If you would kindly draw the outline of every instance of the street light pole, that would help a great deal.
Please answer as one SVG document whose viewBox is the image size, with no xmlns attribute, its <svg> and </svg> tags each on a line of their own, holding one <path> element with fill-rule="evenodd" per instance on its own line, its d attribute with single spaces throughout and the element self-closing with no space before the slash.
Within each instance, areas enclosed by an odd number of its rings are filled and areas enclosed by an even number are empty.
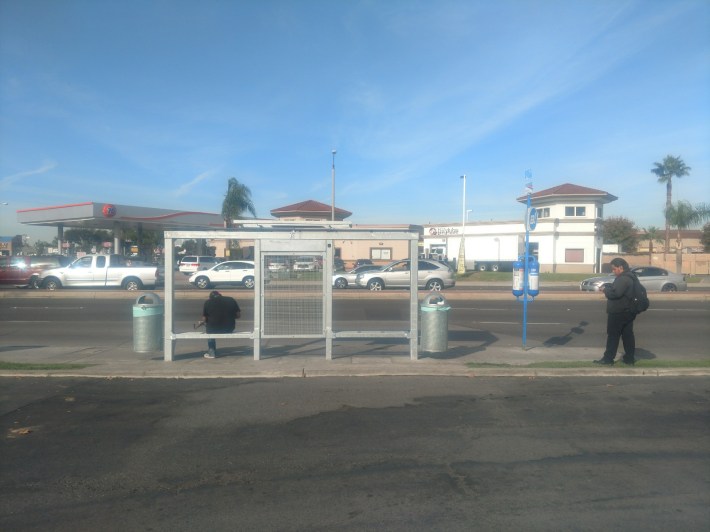
<svg viewBox="0 0 710 532">
<path fill-rule="evenodd" d="M 462 274 L 466 273 L 465 260 L 465 238 L 466 208 L 466 176 L 465 174 L 459 177 L 463 180 L 462 217 L 462 223 L 459 253 L 457 264 L 457 273 Z"/>
<path fill-rule="evenodd" d="M 331 174 L 332 180 L 331 208 L 331 220 L 335 222 L 335 156 L 337 152 L 335 148 L 332 151 L 332 170 Z"/>
</svg>

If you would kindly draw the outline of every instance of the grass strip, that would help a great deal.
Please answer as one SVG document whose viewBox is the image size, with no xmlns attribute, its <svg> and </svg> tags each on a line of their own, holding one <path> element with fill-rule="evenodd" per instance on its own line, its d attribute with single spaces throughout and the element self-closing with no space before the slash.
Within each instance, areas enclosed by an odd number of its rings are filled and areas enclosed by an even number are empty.
<svg viewBox="0 0 710 532">
<path fill-rule="evenodd" d="M 527 364 L 483 363 L 479 363 L 473 362 L 467 363 L 467 367 L 474 368 L 580 368 L 592 368 L 609 367 L 607 366 L 600 366 L 590 361 L 544 361 Z M 710 367 L 710 360 L 682 360 L 678 361 L 670 360 L 640 360 L 632 367 L 644 369 L 657 368 L 706 368 Z M 629 367 L 620 362 L 612 367 L 618 367 L 625 368 Z"/>
<path fill-rule="evenodd" d="M 92 364 L 76 364 L 64 363 L 60 364 L 40 363 L 20 363 L 0 361 L 0 370 L 19 370 L 35 371 L 48 370 L 60 370 L 83 369 L 92 366 Z"/>
</svg>

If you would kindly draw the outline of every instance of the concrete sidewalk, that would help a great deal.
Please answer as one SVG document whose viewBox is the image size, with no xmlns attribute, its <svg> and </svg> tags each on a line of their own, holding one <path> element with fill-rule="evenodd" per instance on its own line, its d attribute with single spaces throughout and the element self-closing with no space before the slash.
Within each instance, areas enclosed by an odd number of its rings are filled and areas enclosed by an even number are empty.
<svg viewBox="0 0 710 532">
<path fill-rule="evenodd" d="M 178 349 L 172 362 L 164 361 L 162 352 L 134 353 L 132 344 L 114 347 L 45 347 L 11 346 L 0 347 L 0 357 L 3 361 L 27 364 L 77 364 L 86 366 L 77 369 L 0 370 L 0 376 L 88 377 L 99 378 L 247 378 L 389 376 L 459 376 L 464 377 L 503 376 L 532 377 L 555 376 L 655 376 L 710 375 L 710 369 L 664 368 L 643 368 L 643 352 L 639 358 L 642 365 L 632 368 L 619 364 L 613 367 L 551 368 L 536 368 L 524 367 L 531 363 L 569 361 L 589 363 L 600 356 L 601 349 L 552 347 L 488 347 L 474 348 L 454 345 L 444 354 L 420 354 L 420 360 L 410 360 L 407 343 L 340 342 L 334 360 L 326 361 L 321 341 L 296 346 L 264 342 L 261 360 L 253 360 L 251 345 L 219 347 L 219 358 L 212 360 L 203 358 L 203 342 L 178 342 Z M 487 364 L 506 364 L 504 367 L 478 367 Z"/>
</svg>

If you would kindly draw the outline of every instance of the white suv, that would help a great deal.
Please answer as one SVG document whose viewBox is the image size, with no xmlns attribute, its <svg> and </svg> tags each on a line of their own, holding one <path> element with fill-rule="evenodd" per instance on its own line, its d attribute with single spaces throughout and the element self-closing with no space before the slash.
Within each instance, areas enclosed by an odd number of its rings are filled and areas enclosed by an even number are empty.
<svg viewBox="0 0 710 532">
<path fill-rule="evenodd" d="M 226 261 L 219 264 L 208 270 L 196 272 L 189 277 L 189 282 L 199 288 L 204 289 L 208 289 L 218 285 L 238 285 L 243 286 L 249 289 L 253 289 L 255 285 L 255 267 L 253 261 L 239 260 L 241 261 Z"/>
<path fill-rule="evenodd" d="M 178 270 L 186 275 L 190 275 L 197 271 L 209 269 L 221 262 L 218 258 L 210 256 L 184 256 L 180 261 Z"/>
<path fill-rule="evenodd" d="M 293 271 L 316 271 L 320 269 L 320 264 L 316 256 L 300 256 L 295 259 L 292 267 Z"/>
</svg>

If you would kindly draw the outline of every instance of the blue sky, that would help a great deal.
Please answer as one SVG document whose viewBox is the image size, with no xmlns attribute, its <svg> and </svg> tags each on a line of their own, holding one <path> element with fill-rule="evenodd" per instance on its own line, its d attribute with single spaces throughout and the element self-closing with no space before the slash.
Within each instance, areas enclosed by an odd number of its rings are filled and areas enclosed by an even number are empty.
<svg viewBox="0 0 710 532">
<path fill-rule="evenodd" d="M 705 0 L 558 0 L 361 0 L 211 0 L 195 1 L 0 0 L 0 203 L 0 235 L 23 233 L 50 240 L 55 230 L 37 230 L 16 224 L 16 209 L 90 201 L 219 213 L 229 176 L 250 187 L 258 216 L 269 217 L 271 209 L 310 199 L 330 204 L 332 148 L 336 153 L 336 205 L 353 212 L 352 223 L 396 223 L 461 222 L 463 173 L 467 174 L 467 205 L 470 220 L 522 220 L 525 208 L 514 199 L 524 193 L 524 172 L 531 168 L 535 191 L 568 182 L 604 190 L 620 198 L 606 208 L 606 216 L 627 216 L 640 227 L 663 226 L 664 188 L 649 170 L 668 154 L 680 156 L 693 169 L 690 176 L 674 181 L 674 200 L 710 202 L 710 3 Z"/>
</svg>

